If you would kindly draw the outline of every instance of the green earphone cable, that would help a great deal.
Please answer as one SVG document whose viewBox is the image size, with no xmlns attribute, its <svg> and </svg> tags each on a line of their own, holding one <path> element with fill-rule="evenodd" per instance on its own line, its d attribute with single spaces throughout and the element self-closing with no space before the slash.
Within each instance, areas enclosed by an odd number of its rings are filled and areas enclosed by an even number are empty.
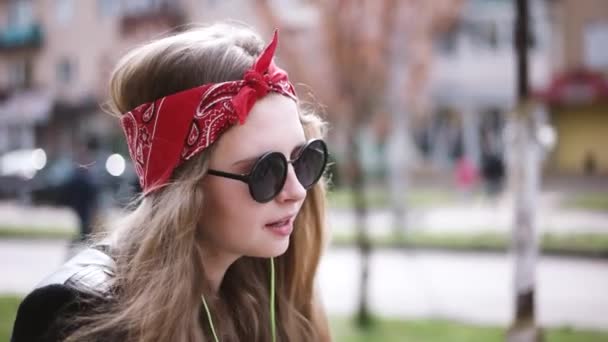
<svg viewBox="0 0 608 342">
<path fill-rule="evenodd" d="M 275 310 L 275 276 L 274 259 L 270 258 L 271 275 L 270 284 L 270 314 L 271 326 L 272 342 L 276 342 L 276 333 Z M 203 294 L 201 296 L 211 330 L 214 337 L 215 342 L 220 342 L 216 334 L 210 311 Z"/>
<path fill-rule="evenodd" d="M 274 259 L 270 258 L 271 273 L 270 286 L 270 306 L 271 324 L 272 342 L 276 342 L 276 334 L 275 311 L 275 276 Z"/>
<path fill-rule="evenodd" d="M 216 334 L 211 316 L 210 311 L 207 304 L 205 299 L 203 295 L 201 295 L 202 300 L 205 308 L 208 319 L 209 324 L 213 335 L 215 340 L 215 342 L 219 342 L 219 340 Z"/>
</svg>

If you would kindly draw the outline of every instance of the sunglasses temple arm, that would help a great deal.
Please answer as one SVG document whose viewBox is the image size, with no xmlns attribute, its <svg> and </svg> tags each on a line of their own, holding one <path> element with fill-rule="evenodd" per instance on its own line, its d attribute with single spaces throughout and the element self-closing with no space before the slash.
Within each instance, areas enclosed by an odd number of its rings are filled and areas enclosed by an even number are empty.
<svg viewBox="0 0 608 342">
<path fill-rule="evenodd" d="M 249 181 L 249 176 L 247 175 L 242 175 L 229 173 L 215 170 L 208 170 L 207 174 L 211 175 L 223 177 L 242 181 L 246 183 L 250 182 Z"/>
</svg>

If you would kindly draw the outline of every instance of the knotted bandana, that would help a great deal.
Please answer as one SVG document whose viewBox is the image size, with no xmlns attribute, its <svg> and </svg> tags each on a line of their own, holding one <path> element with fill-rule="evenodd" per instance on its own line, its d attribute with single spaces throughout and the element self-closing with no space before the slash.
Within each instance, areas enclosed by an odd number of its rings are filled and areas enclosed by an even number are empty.
<svg viewBox="0 0 608 342">
<path fill-rule="evenodd" d="M 241 80 L 207 84 L 186 90 L 141 105 L 121 116 L 121 121 L 134 167 L 144 194 L 148 194 L 166 184 L 177 167 L 212 144 L 227 129 L 236 124 L 244 124 L 249 113 L 256 101 L 273 92 L 284 95 L 297 101 L 294 86 L 289 82 L 287 73 L 272 62 L 278 41 L 278 34 L 275 30 L 272 40 Z"/>
</svg>

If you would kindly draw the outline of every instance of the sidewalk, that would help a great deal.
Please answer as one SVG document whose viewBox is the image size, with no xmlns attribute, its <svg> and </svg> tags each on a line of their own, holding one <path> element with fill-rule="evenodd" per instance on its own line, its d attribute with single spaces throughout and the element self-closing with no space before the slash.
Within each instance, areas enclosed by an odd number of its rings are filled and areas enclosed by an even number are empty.
<svg viewBox="0 0 608 342">
<path fill-rule="evenodd" d="M 22 205 L 13 201 L 2 201 L 0 204 L 0 225 L 14 227 L 26 227 L 34 229 L 37 228 L 50 228 L 63 229 L 72 231 L 76 231 L 77 227 L 77 217 L 70 209 L 48 206 L 28 206 Z"/>
</svg>

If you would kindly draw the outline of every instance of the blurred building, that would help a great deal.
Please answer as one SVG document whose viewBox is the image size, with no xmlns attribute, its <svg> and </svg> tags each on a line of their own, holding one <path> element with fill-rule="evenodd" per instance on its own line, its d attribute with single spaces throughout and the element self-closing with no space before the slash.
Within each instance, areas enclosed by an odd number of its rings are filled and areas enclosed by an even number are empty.
<svg viewBox="0 0 608 342">
<path fill-rule="evenodd" d="M 71 0 L 45 1 L 18 0 L 14 1 L 0 1 L 2 49 L 0 53 L 0 67 L 3 71 L 0 83 L 4 95 L 0 108 L 0 129 L 4 138 L 0 143 L 0 151 L 22 148 L 43 147 L 49 155 L 71 154 L 73 148 L 87 136 L 94 135 L 104 140 L 116 132 L 114 119 L 103 113 L 100 106 L 106 95 L 107 77 L 118 55 L 134 44 L 167 27 L 168 22 L 175 23 L 175 14 L 170 11 L 162 11 L 160 7 L 138 7 L 135 2 L 124 2 L 125 8 L 120 1 L 75 1 Z M 133 29 L 133 21 L 153 21 L 153 28 L 145 27 L 143 32 Z M 31 111 L 32 102 L 36 104 L 37 112 Z M 153 19 L 155 13 L 163 14 Z"/>
<path fill-rule="evenodd" d="M 515 19 L 514 1 L 500 0 L 468 0 L 456 25 L 436 42 L 435 51 L 429 90 L 432 118 L 422 133 L 422 144 L 435 164 L 450 169 L 455 161 L 464 155 L 479 168 L 484 154 L 504 154 L 504 145 L 502 134 L 506 117 L 516 104 L 516 62 L 513 42 Z M 530 0 L 530 19 L 529 45 L 530 81 L 533 87 L 542 87 L 549 81 L 551 68 L 551 34 L 547 3 L 545 0 Z"/>
<path fill-rule="evenodd" d="M 546 105 L 552 123 L 556 130 L 557 142 L 550 159 L 548 171 L 553 173 L 583 175 L 608 175 L 608 108 L 608 2 L 604 0 L 553 0 L 551 4 L 551 26 L 553 34 L 552 45 L 552 80 L 545 86 L 537 89 L 537 93 Z"/>
<path fill-rule="evenodd" d="M 31 4 L 3 0 L 0 4 L 0 60 L 0 111 L 0 153 L 19 147 L 32 147 L 34 143 L 33 125 L 47 119 L 50 105 L 50 98 L 41 92 L 33 91 L 34 79 L 34 64 L 33 59 L 40 54 L 44 40 L 40 22 L 34 19 Z"/>
<path fill-rule="evenodd" d="M 96 136 L 101 142 L 103 148 L 127 154 L 121 131 L 116 120 L 102 110 L 103 104 L 108 98 L 107 88 L 111 70 L 120 57 L 129 49 L 139 44 L 177 29 L 185 28 L 184 24 L 209 22 L 225 18 L 233 18 L 256 26 L 251 2 L 244 0 L 227 1 L 159 0 L 0 0 L 0 154 L 11 150 L 40 147 L 45 149 L 50 158 L 71 155 L 75 146 L 89 136 Z"/>
</svg>

